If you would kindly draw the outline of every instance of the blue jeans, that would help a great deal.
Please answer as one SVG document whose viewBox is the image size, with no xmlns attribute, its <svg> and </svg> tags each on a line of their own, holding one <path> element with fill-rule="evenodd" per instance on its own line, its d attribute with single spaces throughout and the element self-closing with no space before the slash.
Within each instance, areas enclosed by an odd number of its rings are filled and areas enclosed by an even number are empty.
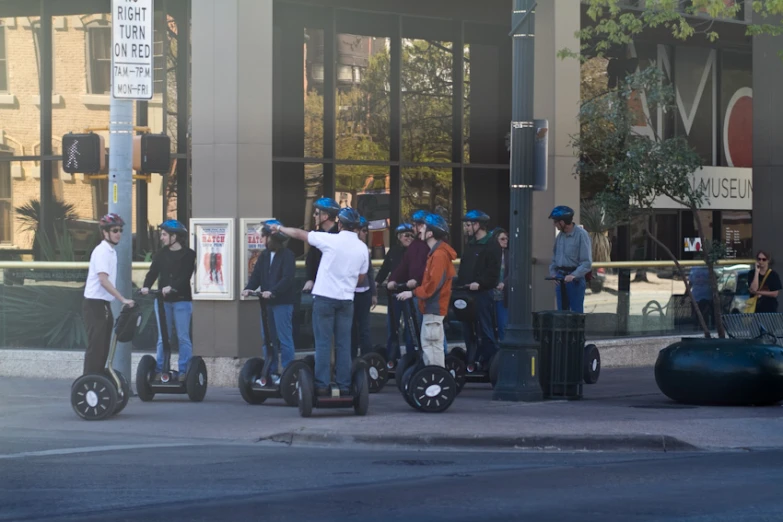
<svg viewBox="0 0 783 522">
<path fill-rule="evenodd" d="M 474 292 L 474 296 L 478 319 L 474 324 L 463 322 L 463 338 L 468 348 L 473 344 L 478 342 L 476 335 L 480 338 L 480 346 L 477 347 L 475 361 L 482 360 L 487 363 L 498 350 L 497 340 L 495 336 L 495 305 L 492 291 L 482 291 L 478 292 Z M 469 363 L 476 362 L 468 360 Z"/>
<path fill-rule="evenodd" d="M 323 389 L 328 388 L 331 382 L 331 351 L 333 339 L 335 346 L 335 363 L 336 383 L 341 391 L 350 391 L 351 379 L 351 356 L 350 352 L 351 338 L 351 328 L 353 320 L 353 301 L 347 300 L 338 300 L 320 296 L 313 296 L 313 307 L 312 318 L 315 341 L 315 378 L 316 388 Z"/>
<path fill-rule="evenodd" d="M 357 348 L 362 356 L 372 351 L 372 346 L 370 334 L 370 314 L 372 303 L 372 291 L 367 291 L 354 294 L 353 320 L 351 332 L 351 359 L 357 357 Z"/>
<path fill-rule="evenodd" d="M 571 311 L 580 313 L 584 313 L 584 301 L 586 289 L 586 282 L 584 278 L 578 278 L 569 283 L 559 283 L 567 285 L 565 287 L 568 298 Z M 558 285 L 556 288 L 557 310 L 563 310 L 561 294 L 561 290 Z"/>
<path fill-rule="evenodd" d="M 405 337 L 405 340 L 407 352 L 411 352 L 413 349 L 412 333 L 404 326 L 402 319 L 403 309 L 403 303 L 396 299 L 396 295 L 390 295 L 387 310 L 387 361 L 397 360 L 400 356 L 399 343 L 399 335 L 400 325 L 402 321 Z"/>
<path fill-rule="evenodd" d="M 190 328 L 192 313 L 192 301 L 180 301 L 178 302 L 164 302 L 164 309 L 166 317 L 166 325 L 169 339 L 171 339 L 175 328 L 176 328 L 179 350 L 179 356 L 178 361 L 179 373 L 186 373 L 188 369 L 188 365 L 192 355 L 192 343 L 190 337 Z M 163 371 L 163 346 L 161 324 L 158 308 L 159 302 L 156 298 L 154 305 L 159 334 L 157 344 L 157 364 L 156 369 L 159 373 Z"/>
<path fill-rule="evenodd" d="M 508 320 L 508 311 L 502 300 L 497 300 L 499 301 L 495 301 L 497 322 L 498 340 L 503 340 L 505 335 L 505 330 Z"/>
<path fill-rule="evenodd" d="M 279 342 L 283 370 L 294 360 L 295 354 L 292 323 L 293 315 L 293 304 L 283 305 L 267 305 L 269 327 L 270 331 L 270 339 L 271 343 Z M 261 320 L 261 330 L 264 359 L 268 359 L 270 355 L 267 350 L 266 337 L 263 326 L 263 320 Z M 270 368 L 270 373 L 278 373 L 278 361 L 276 357 L 272 362 Z"/>
</svg>

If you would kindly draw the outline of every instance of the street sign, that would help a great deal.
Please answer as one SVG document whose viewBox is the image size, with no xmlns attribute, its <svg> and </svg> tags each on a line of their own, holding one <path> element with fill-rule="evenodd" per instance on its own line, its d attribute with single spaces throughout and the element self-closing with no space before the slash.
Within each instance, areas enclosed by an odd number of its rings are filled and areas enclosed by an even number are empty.
<svg viewBox="0 0 783 522">
<path fill-rule="evenodd" d="M 112 94 L 115 99 L 125 99 L 148 100 L 153 97 L 153 79 L 154 63 L 153 40 L 153 21 L 154 17 L 153 0 L 112 0 Z"/>
</svg>

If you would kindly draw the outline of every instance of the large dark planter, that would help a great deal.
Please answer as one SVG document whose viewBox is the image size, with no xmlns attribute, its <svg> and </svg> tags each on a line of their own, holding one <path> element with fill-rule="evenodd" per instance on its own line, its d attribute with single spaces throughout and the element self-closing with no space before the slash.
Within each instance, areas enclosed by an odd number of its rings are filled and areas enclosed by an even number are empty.
<svg viewBox="0 0 783 522">
<path fill-rule="evenodd" d="M 701 405 L 770 405 L 783 401 L 783 347 L 764 343 L 758 340 L 717 339 L 684 339 L 660 351 L 655 367 L 656 382 L 661 392 L 677 402 Z"/>
</svg>

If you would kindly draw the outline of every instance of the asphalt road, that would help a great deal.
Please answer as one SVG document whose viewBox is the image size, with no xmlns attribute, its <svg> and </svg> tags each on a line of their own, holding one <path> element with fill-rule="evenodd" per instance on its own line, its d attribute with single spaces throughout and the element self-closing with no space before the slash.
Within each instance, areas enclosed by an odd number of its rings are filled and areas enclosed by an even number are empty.
<svg viewBox="0 0 783 522">
<path fill-rule="evenodd" d="M 169 439 L 77 434 L 55 431 L 26 432 L 0 429 L 0 520 L 107 521 L 349 521 L 479 521 L 614 520 L 741 521 L 780 520 L 783 509 L 783 451 L 655 454 L 633 453 L 551 453 L 394 450 L 340 447 L 299 447 L 273 443 L 219 442 L 177 437 L 177 424 L 172 425 Z"/>
</svg>

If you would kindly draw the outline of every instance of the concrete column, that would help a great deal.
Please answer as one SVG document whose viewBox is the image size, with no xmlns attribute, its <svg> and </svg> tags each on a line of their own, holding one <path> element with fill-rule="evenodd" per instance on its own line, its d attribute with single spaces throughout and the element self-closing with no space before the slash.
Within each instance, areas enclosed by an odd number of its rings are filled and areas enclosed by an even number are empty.
<svg viewBox="0 0 783 522">
<path fill-rule="evenodd" d="M 573 174 L 576 161 L 575 150 L 570 146 L 571 136 L 578 135 L 579 127 L 577 119 L 580 99 L 580 63 L 575 59 L 559 59 L 556 52 L 564 48 L 579 49 L 579 41 L 574 35 L 580 28 L 580 0 L 551 0 L 546 2 L 539 2 L 536 11 L 535 114 L 535 118 L 549 119 L 549 167 L 548 188 L 547 192 L 536 192 L 533 199 L 533 255 L 537 262 L 533 267 L 533 310 L 553 309 L 555 301 L 552 282 L 544 281 L 551 260 L 555 229 L 547 218 L 552 208 L 557 205 L 568 205 L 577 212 L 577 224 L 579 219 L 580 182 Z"/>
<path fill-rule="evenodd" d="M 233 218 L 239 234 L 239 217 L 270 217 L 272 210 L 272 113 L 273 0 L 192 0 L 192 94 L 193 143 L 192 194 L 194 218 Z M 233 301 L 195 301 L 193 327 L 194 353 L 210 357 L 234 357 L 255 354 L 260 346 L 258 305 L 255 301 L 241 302 L 237 298 Z M 239 280 L 239 255 L 234 255 L 235 295 L 244 287 L 245 282 Z M 240 238 L 235 236 L 235 254 L 239 253 Z"/>
</svg>

